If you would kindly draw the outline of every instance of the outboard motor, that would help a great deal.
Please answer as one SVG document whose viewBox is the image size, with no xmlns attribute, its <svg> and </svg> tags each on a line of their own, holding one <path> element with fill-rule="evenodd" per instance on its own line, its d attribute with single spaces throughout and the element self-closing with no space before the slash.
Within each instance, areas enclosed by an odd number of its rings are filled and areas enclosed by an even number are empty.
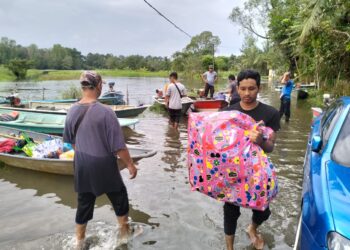
<svg viewBox="0 0 350 250">
<path fill-rule="evenodd" d="M 327 94 L 323 94 L 323 101 L 324 105 L 328 107 L 331 103 L 332 101 L 331 95 L 326 93 Z"/>
<path fill-rule="evenodd" d="M 16 95 L 18 94 L 13 94 L 11 95 L 6 97 L 5 99 L 9 101 L 11 107 L 22 107 L 23 105 L 21 103 L 21 99 Z"/>
</svg>

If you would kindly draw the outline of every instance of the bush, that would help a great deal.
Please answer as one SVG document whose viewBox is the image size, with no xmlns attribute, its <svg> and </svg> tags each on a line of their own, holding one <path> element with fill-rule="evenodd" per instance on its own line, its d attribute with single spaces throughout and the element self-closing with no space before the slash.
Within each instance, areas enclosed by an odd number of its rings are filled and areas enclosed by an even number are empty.
<svg viewBox="0 0 350 250">
<path fill-rule="evenodd" d="M 27 71 L 31 66 L 31 62 L 25 59 L 13 59 L 9 61 L 9 62 L 6 66 L 16 77 L 17 80 L 24 79 L 26 78 Z"/>
<path fill-rule="evenodd" d="M 63 91 L 61 97 L 62 95 L 62 99 L 78 99 L 82 98 L 82 92 L 80 88 L 76 86 L 72 85 L 67 89 L 68 90 Z"/>
</svg>

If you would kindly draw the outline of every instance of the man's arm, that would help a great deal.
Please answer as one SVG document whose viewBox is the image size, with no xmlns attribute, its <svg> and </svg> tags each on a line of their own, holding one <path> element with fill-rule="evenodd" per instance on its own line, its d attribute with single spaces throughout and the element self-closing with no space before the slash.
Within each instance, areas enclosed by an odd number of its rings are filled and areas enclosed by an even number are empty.
<svg viewBox="0 0 350 250">
<path fill-rule="evenodd" d="M 165 104 L 167 108 L 169 105 L 169 96 L 166 95 L 165 98 Z"/>
<path fill-rule="evenodd" d="M 171 86 L 169 85 L 166 93 L 165 94 L 165 104 L 167 108 L 169 105 L 169 101 L 171 93 Z"/>
<path fill-rule="evenodd" d="M 251 131 L 250 140 L 254 143 L 260 146 L 266 153 L 270 153 L 273 151 L 275 143 L 276 138 L 276 134 L 274 131 L 272 134 L 267 140 L 264 140 L 262 132 L 257 129 L 258 130 L 255 130 Z"/>
<path fill-rule="evenodd" d="M 129 152 L 128 149 L 121 149 L 116 152 L 116 155 L 120 157 L 120 158 L 125 164 L 126 165 L 130 175 L 130 179 L 134 179 L 136 177 L 137 173 L 137 169 L 134 164 Z"/>
<path fill-rule="evenodd" d="M 216 74 L 215 73 L 214 82 L 217 82 L 218 80 L 218 75 Z"/>
<path fill-rule="evenodd" d="M 207 80 L 206 73 L 202 74 L 201 75 L 202 80 L 204 83 L 208 83 Z"/>
<path fill-rule="evenodd" d="M 289 73 L 285 73 L 281 79 L 281 84 L 286 85 L 286 84 L 288 81 L 287 82 L 286 78 L 288 74 Z"/>
</svg>

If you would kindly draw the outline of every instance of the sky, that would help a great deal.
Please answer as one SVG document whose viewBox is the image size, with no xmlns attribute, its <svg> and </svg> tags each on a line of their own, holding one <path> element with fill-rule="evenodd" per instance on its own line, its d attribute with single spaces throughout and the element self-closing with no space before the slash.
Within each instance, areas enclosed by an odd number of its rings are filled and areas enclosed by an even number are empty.
<svg viewBox="0 0 350 250">
<path fill-rule="evenodd" d="M 115 55 L 130 55 L 134 54 L 160 56 L 170 56 L 176 51 L 182 50 L 191 40 L 172 26 L 161 17 L 142 0 L 0 0 L 0 37 L 6 37 L 16 40 L 17 44 L 26 46 L 35 43 L 41 48 L 49 48 L 56 44 L 60 44 L 66 47 L 76 48 L 86 55 L 88 53 L 111 53 Z M 237 25 L 232 23 L 228 18 L 233 8 L 242 4 L 242 0 L 147 0 L 155 7 L 185 31 L 193 36 L 207 30 L 220 37 L 221 45 L 217 51 L 217 55 L 239 54 L 244 37 Z"/>
</svg>

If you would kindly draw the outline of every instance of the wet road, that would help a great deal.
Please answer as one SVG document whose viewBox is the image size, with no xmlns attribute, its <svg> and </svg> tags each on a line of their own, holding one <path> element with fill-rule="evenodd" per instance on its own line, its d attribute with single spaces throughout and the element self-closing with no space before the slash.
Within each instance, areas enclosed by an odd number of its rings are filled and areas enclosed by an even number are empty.
<svg viewBox="0 0 350 250">
<path fill-rule="evenodd" d="M 139 117 L 140 121 L 135 130 L 125 131 L 128 144 L 143 146 L 157 150 L 158 154 L 151 158 L 140 161 L 138 165 L 139 173 L 137 179 L 129 181 L 126 170 L 122 172 L 127 187 L 132 208 L 130 214 L 131 220 L 135 223 L 143 223 L 146 232 L 124 249 L 224 249 L 224 239 L 222 217 L 222 204 L 199 193 L 190 191 L 186 162 L 187 130 L 186 120 L 181 124 L 179 135 L 168 126 L 166 113 L 148 110 Z M 35 172 L 3 166 L 0 170 L 0 249 L 70 249 L 74 240 L 74 220 L 76 204 L 73 188 L 73 178 L 68 176 L 59 176 Z M 270 156 L 278 171 L 280 193 L 271 205 L 272 214 L 269 220 L 260 228 L 267 244 L 264 249 L 291 249 L 294 242 L 302 184 L 302 165 L 311 118 L 311 113 L 305 103 L 297 103 L 293 99 L 292 106 L 292 118 L 289 124 L 282 121 L 275 150 Z M 113 249 L 115 242 L 115 218 L 107 198 L 103 196 L 98 199 L 93 221 L 88 225 L 90 249 Z M 164 82 L 162 78 L 117 78 L 117 87 L 124 92 L 128 84 L 130 103 L 150 103 L 155 88 L 161 87 Z M 247 209 L 241 209 L 242 213 L 237 230 L 235 248 L 240 249 L 251 249 L 245 230 L 250 220 L 251 212 Z M 74 81 L 36 83 L 32 85 L 58 89 L 45 94 L 52 99 L 69 84 L 78 84 Z M 278 94 L 264 86 L 259 99 L 276 107 L 279 105 Z M 40 92 L 30 94 L 32 99 L 42 97 Z M 6 83 L 1 89 L 8 91 Z"/>
</svg>

